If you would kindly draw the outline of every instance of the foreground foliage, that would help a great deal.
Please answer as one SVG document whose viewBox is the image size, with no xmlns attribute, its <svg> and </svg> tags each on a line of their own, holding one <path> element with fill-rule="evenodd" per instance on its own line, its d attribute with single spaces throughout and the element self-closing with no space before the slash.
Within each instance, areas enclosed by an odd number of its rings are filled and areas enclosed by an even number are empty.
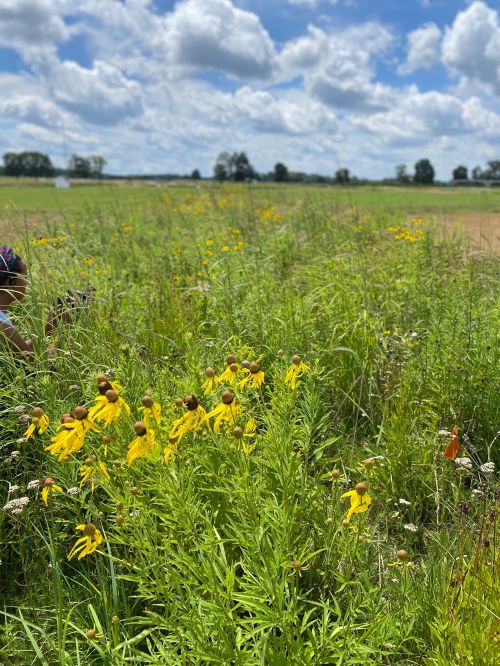
<svg viewBox="0 0 500 666">
<path fill-rule="evenodd" d="M 1 396 L 0 547 L 3 619 L 0 653 L 9 664 L 364 664 L 490 664 L 498 650 L 497 545 L 498 387 L 498 264 L 488 253 L 465 256 L 458 241 L 437 240 L 430 220 L 333 208 L 318 194 L 273 205 L 247 188 L 176 194 L 154 193 L 140 209 L 118 204 L 65 212 L 65 220 L 41 239 L 19 234 L 19 252 L 27 258 L 33 277 L 29 298 L 16 313 L 19 325 L 39 335 L 36 365 L 24 369 L 3 350 L 4 383 Z M 46 306 L 65 288 L 83 288 L 97 299 L 80 301 L 71 326 L 58 332 L 56 355 L 48 354 L 41 334 Z M 60 448 L 56 430 L 64 413 L 72 413 L 58 433 L 77 422 L 84 433 L 81 448 Z M 38 427 L 23 441 L 35 407 L 51 419 L 47 429 Z M 101 396 L 96 377 L 110 382 L 111 399 Z M 251 378 L 242 361 L 259 364 Z"/>
</svg>

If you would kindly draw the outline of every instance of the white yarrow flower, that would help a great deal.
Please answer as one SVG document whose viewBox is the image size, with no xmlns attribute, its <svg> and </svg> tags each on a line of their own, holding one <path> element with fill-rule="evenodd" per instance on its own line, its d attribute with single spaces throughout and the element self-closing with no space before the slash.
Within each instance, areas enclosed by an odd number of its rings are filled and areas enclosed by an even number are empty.
<svg viewBox="0 0 500 666">
<path fill-rule="evenodd" d="M 77 495 L 81 493 L 81 488 L 77 487 L 72 487 L 67 490 L 67 492 L 68 494 L 73 495 Z"/>
<path fill-rule="evenodd" d="M 488 474 L 493 473 L 495 470 L 495 463 L 491 461 L 491 462 L 484 463 L 484 464 L 480 466 L 480 469 L 483 473 Z"/>
<path fill-rule="evenodd" d="M 31 480 L 27 485 L 27 490 L 29 490 L 38 489 L 40 486 L 40 480 Z"/>
<path fill-rule="evenodd" d="M 399 504 L 405 506 L 410 506 L 411 504 L 411 502 L 405 499 L 401 498 L 399 500 Z"/>
<path fill-rule="evenodd" d="M 456 465 L 465 469 L 472 469 L 472 460 L 468 457 L 460 457 L 462 458 L 457 457 L 454 461 Z"/>
<path fill-rule="evenodd" d="M 418 527 L 412 523 L 408 523 L 408 524 L 403 525 L 403 528 L 408 531 L 412 532 L 416 532 L 418 531 Z"/>
<path fill-rule="evenodd" d="M 13 499 L 8 502 L 3 506 L 3 510 L 12 515 L 16 515 L 20 514 L 29 502 L 30 501 L 28 497 L 21 497 L 19 498 Z"/>
</svg>

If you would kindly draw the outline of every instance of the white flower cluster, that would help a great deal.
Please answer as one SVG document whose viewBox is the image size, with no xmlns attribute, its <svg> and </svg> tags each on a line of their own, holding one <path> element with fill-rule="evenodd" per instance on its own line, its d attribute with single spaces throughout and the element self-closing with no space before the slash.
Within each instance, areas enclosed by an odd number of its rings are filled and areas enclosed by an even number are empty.
<svg viewBox="0 0 500 666">
<path fill-rule="evenodd" d="M 71 495 L 77 495 L 81 493 L 81 488 L 77 487 L 72 487 L 68 489 L 67 488 L 67 493 Z"/>
<path fill-rule="evenodd" d="M 468 457 L 457 457 L 454 462 L 459 467 L 464 469 L 471 470 L 473 466 L 472 464 L 472 460 Z"/>
<path fill-rule="evenodd" d="M 13 499 L 8 502 L 3 506 L 3 510 L 12 515 L 16 515 L 20 514 L 30 501 L 28 497 L 22 497 Z"/>
<path fill-rule="evenodd" d="M 418 527 L 412 523 L 408 523 L 408 524 L 403 525 L 403 528 L 408 531 L 412 532 L 416 532 L 418 531 Z"/>
<path fill-rule="evenodd" d="M 487 462 L 480 466 L 481 473 L 482 472 L 486 474 L 490 474 L 495 472 L 495 463 L 493 462 Z"/>
<path fill-rule="evenodd" d="M 27 490 L 32 490 L 40 487 L 40 480 L 36 479 L 31 481 L 27 484 Z"/>
<path fill-rule="evenodd" d="M 399 504 L 405 506 L 410 506 L 411 504 L 411 502 L 405 499 L 401 498 L 399 500 Z"/>
</svg>

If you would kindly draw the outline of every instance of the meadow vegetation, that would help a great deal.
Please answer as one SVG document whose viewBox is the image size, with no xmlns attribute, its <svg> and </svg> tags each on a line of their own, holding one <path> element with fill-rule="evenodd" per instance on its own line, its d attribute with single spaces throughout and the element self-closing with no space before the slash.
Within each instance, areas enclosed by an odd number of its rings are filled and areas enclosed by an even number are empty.
<svg viewBox="0 0 500 666">
<path fill-rule="evenodd" d="M 440 234 L 425 205 L 435 193 L 399 197 L 393 209 L 374 203 L 377 193 L 366 190 L 363 202 L 326 190 L 229 186 L 192 189 L 96 188 L 57 193 L 42 189 L 27 194 L 29 212 L 22 208 L 23 192 L 0 192 L 2 227 L 29 265 L 31 289 L 13 313 L 18 328 L 35 337 L 36 363 L 20 364 L 3 345 L 0 402 L 0 663 L 12 665 L 220 664 L 285 666 L 382 664 L 441 666 L 494 664 L 499 652 L 498 521 L 498 259 L 486 250 L 467 253 L 465 238 Z M 68 289 L 86 291 L 92 298 L 79 298 L 69 326 L 58 329 L 55 354 L 48 354 L 43 332 L 46 308 Z M 76 427 L 86 429 L 73 448 L 61 443 L 61 435 Z M 489 194 L 488 211 L 500 203 Z"/>
</svg>

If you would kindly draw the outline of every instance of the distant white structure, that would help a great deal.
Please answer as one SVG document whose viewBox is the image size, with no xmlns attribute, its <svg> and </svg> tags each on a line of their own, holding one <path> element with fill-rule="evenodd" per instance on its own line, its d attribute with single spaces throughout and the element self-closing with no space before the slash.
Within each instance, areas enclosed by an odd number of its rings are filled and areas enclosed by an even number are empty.
<svg viewBox="0 0 500 666">
<path fill-rule="evenodd" d="M 70 188 L 70 183 L 68 179 L 63 176 L 59 176 L 54 179 L 54 184 L 56 188 L 66 189 Z"/>
</svg>

